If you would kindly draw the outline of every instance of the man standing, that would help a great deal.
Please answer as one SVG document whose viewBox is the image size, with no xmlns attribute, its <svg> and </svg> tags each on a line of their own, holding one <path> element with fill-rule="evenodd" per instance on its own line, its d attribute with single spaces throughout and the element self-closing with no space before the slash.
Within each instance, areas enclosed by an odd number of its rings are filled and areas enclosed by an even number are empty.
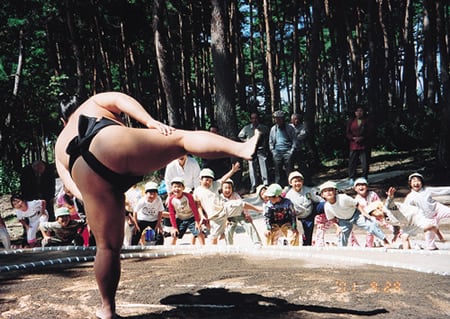
<svg viewBox="0 0 450 319">
<path fill-rule="evenodd" d="M 267 147 L 269 128 L 259 122 L 259 116 L 256 112 L 250 113 L 250 123 L 242 128 L 238 135 L 238 136 L 242 141 L 246 141 L 253 137 L 255 133 L 255 130 L 259 130 L 261 132 L 261 136 L 257 148 L 256 157 L 254 160 L 248 161 L 250 182 L 251 186 L 250 189 L 250 193 L 254 193 L 259 182 L 257 167 L 259 165 L 260 176 L 263 185 L 269 185 L 268 177 L 267 162 Z"/>
<path fill-rule="evenodd" d="M 287 176 L 292 170 L 292 158 L 297 146 L 295 129 L 291 125 L 287 125 L 285 121 L 285 113 L 280 110 L 274 112 L 273 116 L 276 124 L 271 127 L 269 138 L 269 147 L 273 157 L 275 173 L 275 183 L 281 185 L 287 185 Z"/>
<path fill-rule="evenodd" d="M 304 181 L 306 185 L 311 185 L 311 180 L 310 171 L 308 165 L 308 161 L 306 147 L 306 139 L 308 135 L 305 124 L 303 122 L 303 115 L 299 113 L 293 113 L 291 116 L 291 121 L 290 125 L 295 129 L 296 135 L 296 140 L 297 146 L 294 154 L 293 155 L 293 169 L 296 169 L 301 172 L 304 177 Z"/>
<path fill-rule="evenodd" d="M 46 206 L 49 216 L 49 221 L 55 221 L 54 209 L 55 187 L 55 168 L 42 160 L 36 160 L 31 165 L 25 166 L 20 177 L 21 189 L 21 193 L 25 200 L 45 200 L 47 207 Z"/>
<path fill-rule="evenodd" d="M 361 163 L 362 169 L 362 177 L 368 180 L 370 154 L 370 138 L 372 137 L 373 131 L 371 124 L 365 117 L 364 110 L 360 105 L 355 108 L 354 117 L 348 121 L 346 128 L 346 136 L 349 141 L 349 164 L 348 168 L 349 180 L 349 186 L 352 187 L 356 176 L 356 172 L 358 161 Z"/>
<path fill-rule="evenodd" d="M 200 166 L 196 160 L 192 156 L 184 155 L 179 158 L 173 161 L 166 166 L 164 178 L 166 185 L 167 190 L 170 195 L 171 188 L 171 182 L 174 178 L 178 177 L 182 178 L 184 182 L 185 192 L 190 192 L 199 185 L 200 175 Z"/>
</svg>

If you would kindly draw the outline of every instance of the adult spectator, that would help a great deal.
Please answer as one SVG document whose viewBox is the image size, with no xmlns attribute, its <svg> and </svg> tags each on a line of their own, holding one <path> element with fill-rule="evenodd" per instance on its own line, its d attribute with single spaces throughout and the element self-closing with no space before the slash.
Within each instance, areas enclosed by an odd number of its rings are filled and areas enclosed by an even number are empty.
<svg viewBox="0 0 450 319">
<path fill-rule="evenodd" d="M 271 128 L 269 136 L 269 147 L 272 154 L 275 173 L 275 183 L 281 185 L 287 185 L 287 174 L 292 171 L 292 157 L 296 149 L 296 136 L 295 129 L 291 126 L 286 124 L 285 119 L 285 113 L 280 110 L 273 112 L 273 116 L 275 123 Z"/>
<path fill-rule="evenodd" d="M 370 139 L 373 133 L 373 128 L 369 120 L 365 116 L 364 108 L 358 104 L 355 109 L 353 118 L 348 121 L 346 128 L 346 136 L 349 141 L 349 163 L 348 167 L 349 183 L 349 187 L 353 187 L 354 181 L 356 176 L 356 172 L 358 164 L 358 159 L 361 164 L 362 170 L 362 176 L 368 181 L 369 166 L 370 154 L 371 150 L 370 145 Z"/>
<path fill-rule="evenodd" d="M 49 215 L 49 221 L 55 221 L 54 210 L 55 184 L 55 170 L 53 166 L 41 160 L 36 160 L 30 165 L 25 166 L 22 171 L 20 179 L 20 183 L 21 193 L 25 200 L 29 201 L 34 200 L 45 200 L 46 204 L 46 208 Z"/>
<path fill-rule="evenodd" d="M 265 185 L 269 185 L 267 165 L 267 160 L 268 138 L 269 128 L 259 122 L 259 117 L 258 113 L 254 112 L 250 114 L 250 123 L 244 126 L 239 133 L 238 136 L 242 141 L 246 141 L 255 135 L 255 130 L 259 130 L 261 132 L 261 136 L 257 147 L 256 158 L 248 161 L 250 184 L 250 193 L 254 193 L 256 189 L 257 185 L 261 183 Z M 260 176 L 258 176 L 258 165 L 259 167 L 259 172 Z"/>
<path fill-rule="evenodd" d="M 196 160 L 192 156 L 184 155 L 179 158 L 169 163 L 166 167 L 165 172 L 164 179 L 166 183 L 166 187 L 169 194 L 171 190 L 171 181 L 177 177 L 182 178 L 184 182 L 185 192 L 191 192 L 194 188 L 198 186 L 200 182 L 200 166 Z"/>
<path fill-rule="evenodd" d="M 305 125 L 303 121 L 303 115 L 299 113 L 293 113 L 291 116 L 291 120 L 290 125 L 295 129 L 296 137 L 296 149 L 293 155 L 293 169 L 296 169 L 302 172 L 302 174 L 305 178 L 304 181 L 306 185 L 311 185 L 311 175 L 308 163 L 307 153 L 306 146 L 306 140 L 308 136 L 308 132 Z"/>
</svg>

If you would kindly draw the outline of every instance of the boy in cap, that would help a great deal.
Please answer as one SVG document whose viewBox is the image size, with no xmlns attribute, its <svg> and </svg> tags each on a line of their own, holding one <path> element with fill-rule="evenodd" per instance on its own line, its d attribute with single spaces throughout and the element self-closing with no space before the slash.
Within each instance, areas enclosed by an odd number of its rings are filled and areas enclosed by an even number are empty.
<svg viewBox="0 0 450 319">
<path fill-rule="evenodd" d="M 372 233 L 378 238 L 387 246 L 389 243 L 385 235 L 367 213 L 357 200 L 346 194 L 338 194 L 336 183 L 331 181 L 328 181 L 319 186 L 319 190 L 320 194 L 326 201 L 324 208 L 326 216 L 328 220 L 336 220 L 341 230 L 339 238 L 339 246 L 347 246 L 349 238 L 351 234 L 354 225 L 364 229 L 369 232 Z"/>
<path fill-rule="evenodd" d="M 55 215 L 56 221 L 50 222 L 44 222 L 40 224 L 40 228 L 43 238 L 41 243 L 42 247 L 49 246 L 57 246 L 68 245 L 83 246 L 84 240 L 80 234 L 81 231 L 85 228 L 86 224 L 81 220 L 71 220 L 70 215 L 70 210 L 66 207 L 61 207 L 55 210 Z"/>
<path fill-rule="evenodd" d="M 193 243 L 196 237 L 199 239 L 201 245 L 205 245 L 205 237 L 201 230 L 200 217 L 197 207 L 193 197 L 190 193 L 184 192 L 185 187 L 184 184 L 184 179 L 180 177 L 174 177 L 171 182 L 171 194 L 168 200 L 168 206 L 171 224 L 172 224 L 172 229 L 171 233 L 172 237 L 172 245 L 176 245 L 177 238 L 181 239 L 184 235 L 187 229 L 189 229 L 193 236 Z"/>
<path fill-rule="evenodd" d="M 135 221 L 136 229 L 136 233 L 133 239 L 133 244 L 136 245 L 141 239 L 142 232 L 148 227 L 150 227 L 159 235 L 157 236 L 162 236 L 162 215 L 164 211 L 164 206 L 162 201 L 158 194 L 158 189 L 159 185 L 155 182 L 147 182 L 144 187 L 144 197 L 139 200 L 134 208 L 133 207 L 134 212 L 133 216 Z M 157 243 L 160 243 L 160 237 Z"/>
<path fill-rule="evenodd" d="M 432 187 L 424 187 L 424 178 L 422 174 L 415 172 L 408 176 L 408 183 L 411 190 L 405 198 L 404 203 L 407 204 L 419 207 L 423 213 L 425 218 L 433 219 L 438 230 L 437 232 L 428 231 L 425 233 L 426 245 L 426 249 L 430 250 L 434 250 L 438 249 L 435 243 L 436 233 L 440 241 L 445 241 L 442 234 L 439 230 L 439 224 L 442 219 L 450 218 L 450 208 L 444 205 L 433 198 L 435 196 L 450 195 L 450 186 Z"/>
<path fill-rule="evenodd" d="M 293 203 L 296 215 L 296 216 L 301 223 L 303 230 L 303 246 L 312 246 L 312 238 L 314 226 L 314 219 L 317 214 L 316 206 L 323 200 L 320 196 L 316 195 L 316 192 L 311 188 L 304 185 L 304 177 L 299 171 L 294 171 L 289 174 L 289 183 L 291 187 L 285 196 Z"/>
<path fill-rule="evenodd" d="M 194 198 L 197 204 L 201 218 L 204 219 L 208 219 L 210 224 L 210 235 L 212 244 L 217 244 L 219 237 L 223 235 L 225 230 L 228 217 L 236 216 L 241 214 L 243 209 L 252 209 L 258 211 L 262 210 L 242 200 L 235 200 L 224 202 L 219 193 L 222 184 L 241 168 L 239 162 L 235 162 L 228 173 L 227 173 L 218 180 L 214 180 L 215 176 L 213 170 L 206 168 L 200 171 L 200 186 L 194 190 Z"/>
<path fill-rule="evenodd" d="M 265 235 L 267 239 L 267 245 L 273 245 L 277 244 L 280 237 L 284 237 L 288 238 L 290 246 L 299 246 L 299 233 L 297 229 L 296 216 L 293 204 L 290 200 L 281 196 L 282 192 L 282 187 L 278 184 L 271 184 L 267 189 L 264 195 L 270 200 L 264 206 L 264 215 L 266 227 Z"/>
<path fill-rule="evenodd" d="M 242 209 L 240 214 L 234 216 L 228 217 L 228 221 L 225 233 L 225 240 L 228 245 L 234 245 L 234 235 L 236 231 L 237 226 L 240 225 L 242 226 L 251 239 L 254 245 L 261 246 L 261 240 L 256 228 L 253 223 L 248 207 L 251 207 L 250 204 L 244 203 L 246 209 Z M 234 183 L 232 179 L 227 179 L 222 185 L 221 192 L 221 196 L 224 201 L 225 206 L 229 201 L 231 205 L 235 201 L 235 203 L 241 207 L 240 199 L 242 200 L 241 196 L 234 191 Z M 258 207 L 253 208 L 258 208 L 260 212 L 263 210 Z"/>
</svg>

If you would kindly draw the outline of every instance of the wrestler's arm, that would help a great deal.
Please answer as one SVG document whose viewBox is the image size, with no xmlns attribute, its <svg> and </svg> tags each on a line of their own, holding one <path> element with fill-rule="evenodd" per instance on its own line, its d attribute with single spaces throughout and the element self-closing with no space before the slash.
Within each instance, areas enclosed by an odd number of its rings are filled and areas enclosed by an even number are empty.
<svg viewBox="0 0 450 319">
<path fill-rule="evenodd" d="M 82 196 L 81 193 L 71 177 L 70 173 L 69 172 L 60 161 L 57 157 L 55 161 L 56 168 L 61 179 L 63 183 L 71 192 L 74 196 L 80 200 L 82 200 Z"/>
<path fill-rule="evenodd" d="M 161 134 L 167 135 L 171 134 L 175 129 L 160 122 L 154 119 L 143 107 L 139 102 L 130 96 L 119 92 L 107 92 L 94 95 L 91 99 L 97 105 L 113 113 L 117 114 L 124 113 L 128 115 L 139 122 L 145 125 L 149 128 L 154 128 L 158 130 Z"/>
</svg>

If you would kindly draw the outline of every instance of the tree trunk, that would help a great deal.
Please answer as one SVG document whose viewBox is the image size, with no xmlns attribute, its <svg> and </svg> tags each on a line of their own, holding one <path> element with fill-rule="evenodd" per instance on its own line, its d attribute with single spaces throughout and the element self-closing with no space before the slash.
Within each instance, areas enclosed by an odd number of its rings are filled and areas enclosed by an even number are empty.
<svg viewBox="0 0 450 319">
<path fill-rule="evenodd" d="M 164 15 L 165 10 L 164 9 L 165 2 L 161 0 L 155 0 L 153 3 L 153 27 L 155 48 L 159 72 L 167 109 L 168 124 L 172 126 L 180 126 L 179 97 L 178 89 L 174 82 L 171 67 L 172 63 L 172 59 L 170 54 L 171 50 L 167 42 L 167 32 L 161 20 Z"/>
<path fill-rule="evenodd" d="M 273 32 L 271 26 L 271 19 L 270 0 L 263 0 L 264 16 L 265 29 L 266 41 L 266 46 L 265 53 L 267 69 L 267 78 L 269 86 L 270 94 L 270 104 L 271 112 L 273 112 L 279 108 L 276 102 L 275 82 L 274 57 L 274 50 L 272 44 Z"/>
<path fill-rule="evenodd" d="M 225 0 L 212 0 L 211 39 L 211 46 L 216 84 L 216 101 L 217 109 L 216 113 L 217 123 L 223 135 L 229 137 L 235 137 L 237 134 L 237 122 L 235 110 L 233 88 L 233 71 L 232 66 L 227 48 L 226 20 L 224 11 L 225 5 Z"/>
</svg>

